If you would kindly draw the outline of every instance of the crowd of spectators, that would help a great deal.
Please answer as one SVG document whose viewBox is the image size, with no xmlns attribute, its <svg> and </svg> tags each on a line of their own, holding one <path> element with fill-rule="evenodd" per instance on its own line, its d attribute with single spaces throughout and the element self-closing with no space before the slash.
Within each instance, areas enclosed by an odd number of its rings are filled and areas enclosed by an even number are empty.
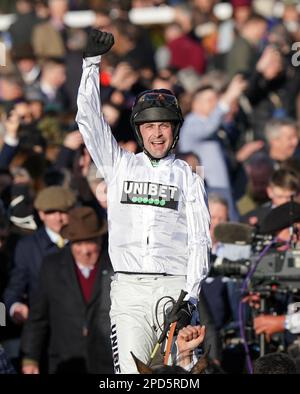
<svg viewBox="0 0 300 394">
<path fill-rule="evenodd" d="M 18 0 L 2 2 L 2 12 L 15 12 L 15 20 L 6 30 L 0 31 L 0 40 L 6 47 L 6 65 L 0 67 L 0 300 L 5 303 L 7 314 L 7 328 L 0 331 L 0 341 L 17 372 L 36 371 L 28 361 L 32 322 L 26 325 L 35 293 L 40 285 L 39 274 L 43 259 L 66 245 L 68 240 L 60 240 L 60 229 L 68 223 L 69 210 L 76 206 L 91 207 L 100 220 L 105 220 L 107 206 L 105 185 L 102 175 L 98 174 L 75 123 L 77 91 L 81 75 L 82 54 L 90 28 L 98 28 L 113 33 L 116 43 L 102 61 L 100 81 L 104 115 L 110 125 L 116 139 L 123 148 L 133 152 L 139 151 L 128 119 L 135 96 L 145 89 L 167 88 L 176 94 L 185 117 L 176 154 L 188 162 L 196 172 L 202 166 L 210 203 L 213 225 L 229 220 L 240 221 L 259 227 L 270 210 L 293 199 L 300 202 L 300 161 L 298 124 L 300 115 L 300 75 L 294 43 L 300 41 L 300 9 L 297 1 L 285 0 L 252 1 L 248 0 L 164 0 Z M 235 321 L 237 312 L 231 284 L 219 278 L 209 278 L 203 292 L 211 308 L 217 330 L 221 332 L 229 322 Z M 151 6 L 157 12 L 167 5 L 171 18 L 157 22 L 133 23 L 132 11 Z M 93 23 L 83 28 L 66 23 L 68 11 L 82 11 L 93 10 Z M 44 343 L 40 347 L 41 371 L 47 370 Z M 217 254 L 217 243 L 214 239 L 213 253 Z M 107 251 L 105 236 L 101 248 Z M 105 270 L 110 270 L 105 256 Z M 82 336 L 89 335 L 83 328 Z M 45 201 L 40 205 L 41 195 Z"/>
</svg>

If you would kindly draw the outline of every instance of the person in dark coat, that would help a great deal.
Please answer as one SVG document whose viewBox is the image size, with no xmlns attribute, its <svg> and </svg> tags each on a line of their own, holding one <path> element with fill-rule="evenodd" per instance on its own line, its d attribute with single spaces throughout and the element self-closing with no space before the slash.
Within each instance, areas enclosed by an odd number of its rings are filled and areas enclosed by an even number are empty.
<svg viewBox="0 0 300 394">
<path fill-rule="evenodd" d="M 16 374 L 16 372 L 10 361 L 7 357 L 4 350 L 0 344 L 0 375 L 3 374 Z"/>
<path fill-rule="evenodd" d="M 60 186 L 52 186 L 42 190 L 38 195 L 34 203 L 35 208 L 38 210 L 40 218 L 44 225 L 32 234 L 20 240 L 17 244 L 14 256 L 13 268 L 10 274 L 9 281 L 4 293 L 4 300 L 7 310 L 15 322 L 22 323 L 27 319 L 28 313 L 28 305 L 37 286 L 39 272 L 42 260 L 46 255 L 57 252 L 65 243 L 59 233 L 63 225 L 67 224 L 68 218 L 68 210 L 74 206 L 76 201 L 75 195 L 71 191 Z M 27 298 L 26 303 L 24 299 L 24 293 Z"/>
<path fill-rule="evenodd" d="M 41 351 L 49 333 L 50 341 L 48 349 L 49 359 L 49 373 L 113 373 L 113 368 L 110 344 L 110 322 L 109 318 L 110 300 L 109 293 L 112 270 L 106 250 L 102 248 L 102 237 L 107 231 L 107 225 L 104 220 L 98 221 L 95 211 L 89 207 L 78 207 L 71 211 L 69 218 L 69 224 L 63 228 L 62 235 L 70 240 L 70 244 L 63 248 L 59 253 L 46 257 L 42 266 L 39 281 L 39 289 L 30 309 L 29 318 L 24 327 L 22 338 L 23 367 L 22 372 L 28 374 L 35 374 L 40 372 L 39 366 Z"/>
<path fill-rule="evenodd" d="M 10 260 L 7 248 L 7 240 L 9 233 L 9 227 L 6 219 L 3 213 L 0 213 L 0 301 L 2 301 L 2 297 L 3 291 L 7 283 L 8 273 Z"/>
<path fill-rule="evenodd" d="M 39 21 L 39 20 L 34 11 L 34 3 L 30 0 L 16 0 L 16 19 L 11 25 L 8 30 L 11 37 L 12 42 L 12 46 L 14 47 L 25 44 L 30 44 L 31 37 L 34 27 Z"/>
</svg>

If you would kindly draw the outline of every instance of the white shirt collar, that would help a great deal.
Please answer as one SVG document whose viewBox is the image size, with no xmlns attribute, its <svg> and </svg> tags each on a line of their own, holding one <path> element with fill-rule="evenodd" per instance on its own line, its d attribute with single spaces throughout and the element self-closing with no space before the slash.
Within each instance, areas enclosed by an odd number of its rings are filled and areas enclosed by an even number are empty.
<svg viewBox="0 0 300 394">
<path fill-rule="evenodd" d="M 49 98 L 53 100 L 55 98 L 57 90 L 47 83 L 42 81 L 41 80 L 40 85 L 41 91 Z"/>
<path fill-rule="evenodd" d="M 57 243 L 61 238 L 60 234 L 55 233 L 55 232 L 46 226 L 45 225 L 45 230 L 50 239 L 53 243 L 57 244 Z M 69 241 L 65 240 L 64 240 L 65 244 Z"/>
<path fill-rule="evenodd" d="M 76 264 L 79 269 L 84 277 L 87 279 L 89 278 L 91 272 L 95 267 L 96 266 L 92 267 L 89 267 L 85 266 L 78 262 L 76 262 Z"/>
</svg>

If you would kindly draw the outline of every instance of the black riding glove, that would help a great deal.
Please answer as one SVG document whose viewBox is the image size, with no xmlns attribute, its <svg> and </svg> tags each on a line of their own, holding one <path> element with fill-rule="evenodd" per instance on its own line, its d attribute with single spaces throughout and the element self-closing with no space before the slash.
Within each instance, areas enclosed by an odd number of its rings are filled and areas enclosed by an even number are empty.
<svg viewBox="0 0 300 394">
<path fill-rule="evenodd" d="M 114 36 L 110 33 L 104 32 L 94 29 L 89 33 L 86 48 L 83 54 L 83 58 L 101 55 L 102 55 L 110 50 L 114 43 Z"/>
<path fill-rule="evenodd" d="M 188 301 L 186 301 L 179 310 L 177 314 L 178 318 L 176 329 L 176 333 L 177 332 L 182 328 L 187 326 L 191 324 L 194 316 L 197 312 L 198 313 L 196 305 L 193 304 Z"/>
<path fill-rule="evenodd" d="M 197 321 L 198 313 L 197 306 L 193 303 L 189 301 L 183 301 L 178 311 L 174 315 L 174 311 L 172 314 L 172 308 L 168 309 L 166 315 L 166 321 L 167 323 L 171 323 L 175 321 L 177 321 L 177 323 L 175 333 L 177 334 L 180 329 L 189 325 L 193 322 L 196 326 L 195 321 Z"/>
</svg>

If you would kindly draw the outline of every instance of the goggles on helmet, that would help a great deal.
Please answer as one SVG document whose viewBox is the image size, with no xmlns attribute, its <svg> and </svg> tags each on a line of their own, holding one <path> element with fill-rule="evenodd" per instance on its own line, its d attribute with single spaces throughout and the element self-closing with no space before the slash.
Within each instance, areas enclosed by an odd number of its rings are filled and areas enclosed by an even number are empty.
<svg viewBox="0 0 300 394">
<path fill-rule="evenodd" d="M 143 92 L 140 96 L 138 96 L 135 102 L 135 104 L 144 102 L 149 104 L 150 105 L 155 103 L 160 102 L 164 105 L 171 105 L 175 106 L 179 109 L 179 105 L 177 99 L 174 95 L 170 94 L 168 90 L 163 89 L 159 89 L 159 91 L 157 92 L 151 91 L 147 91 Z M 167 92 L 169 93 L 165 93 L 165 91 Z"/>
</svg>

